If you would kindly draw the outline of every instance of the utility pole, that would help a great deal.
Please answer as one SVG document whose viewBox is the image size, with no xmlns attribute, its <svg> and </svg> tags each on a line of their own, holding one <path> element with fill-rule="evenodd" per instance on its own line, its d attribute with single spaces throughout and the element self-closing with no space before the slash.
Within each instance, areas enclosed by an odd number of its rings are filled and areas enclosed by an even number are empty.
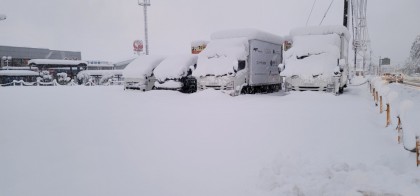
<svg viewBox="0 0 420 196">
<path fill-rule="evenodd" d="M 147 11 L 147 7 L 151 5 L 150 2 L 150 0 L 143 0 L 143 2 L 139 2 L 142 0 L 138 0 L 138 4 L 141 6 L 143 6 L 144 10 L 144 20 L 145 36 L 145 43 L 146 55 L 149 55 L 149 51 L 148 34 L 148 28 Z"/>
<path fill-rule="evenodd" d="M 381 56 L 379 56 L 379 60 L 378 69 L 378 74 L 380 77 L 381 73 L 381 69 L 380 71 L 381 63 L 382 63 Z"/>
<path fill-rule="evenodd" d="M 344 13 L 343 22 L 343 26 L 347 27 L 348 29 L 348 12 L 349 4 L 349 0 L 344 0 Z"/>
</svg>

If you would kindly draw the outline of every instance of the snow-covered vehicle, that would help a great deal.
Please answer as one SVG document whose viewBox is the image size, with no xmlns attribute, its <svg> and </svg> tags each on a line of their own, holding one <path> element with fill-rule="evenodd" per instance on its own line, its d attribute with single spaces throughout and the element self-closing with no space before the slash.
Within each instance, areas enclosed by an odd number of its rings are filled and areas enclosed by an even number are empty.
<svg viewBox="0 0 420 196">
<path fill-rule="evenodd" d="M 141 56 L 136 59 L 129 64 L 127 66 L 123 71 L 124 85 L 124 89 L 135 89 L 144 91 L 148 91 L 154 89 L 154 84 L 156 80 L 153 74 L 153 70 L 165 59 L 161 56 L 149 55 L 144 55 L 146 56 Z"/>
<path fill-rule="evenodd" d="M 292 47 L 284 53 L 285 63 L 285 68 L 280 75 L 285 77 L 285 86 L 286 90 L 294 90 L 298 91 L 307 90 L 332 92 L 336 94 L 342 93 L 347 84 L 349 71 L 348 58 L 348 54 L 350 35 L 348 29 L 343 26 L 319 26 L 315 27 L 307 27 L 294 29 L 290 33 L 293 39 Z"/>
<path fill-rule="evenodd" d="M 268 33 L 253 29 L 239 29 L 237 30 L 230 30 L 213 33 L 210 41 L 207 46 L 199 55 L 197 65 L 197 69 L 193 72 L 193 76 L 197 78 L 198 90 L 203 90 L 209 88 L 228 91 L 232 95 L 256 93 L 257 92 L 274 92 L 280 90 L 281 86 L 280 70 L 278 66 L 282 61 L 282 45 L 283 41 L 282 37 Z"/>
<path fill-rule="evenodd" d="M 168 57 L 159 64 L 153 72 L 156 78 L 155 87 L 157 89 L 176 90 L 180 91 L 184 93 L 192 93 L 196 92 L 197 88 L 196 79 L 192 77 L 192 71 L 196 68 L 198 56 L 196 55 L 177 55 Z"/>
</svg>

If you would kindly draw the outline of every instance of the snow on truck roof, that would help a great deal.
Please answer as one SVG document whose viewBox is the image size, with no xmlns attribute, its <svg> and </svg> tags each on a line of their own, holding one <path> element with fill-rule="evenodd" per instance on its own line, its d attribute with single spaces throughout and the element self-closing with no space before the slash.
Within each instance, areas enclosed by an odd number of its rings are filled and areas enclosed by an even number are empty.
<svg viewBox="0 0 420 196">
<path fill-rule="evenodd" d="M 281 45 L 282 43 L 283 45 L 283 38 L 280 36 L 276 35 L 266 32 L 255 29 L 249 28 L 244 28 L 246 29 L 241 29 L 227 30 L 216 32 L 211 35 L 211 39 L 213 40 L 218 39 L 223 39 L 238 38 L 243 37 L 248 39 L 249 40 L 258 40 L 267 42 Z"/>
<path fill-rule="evenodd" d="M 190 66 L 194 66 L 197 62 L 198 56 L 196 55 L 178 55 L 174 56 L 170 56 L 161 62 L 153 72 L 156 78 L 160 81 L 164 81 L 167 79 L 175 79 L 186 76 L 188 72 Z"/>
<path fill-rule="evenodd" d="M 318 35 L 335 34 L 342 35 L 342 34 L 347 38 L 345 39 L 350 40 L 350 34 L 347 28 L 343 26 L 338 25 L 334 26 L 335 25 L 331 26 L 320 26 L 304 27 L 292 29 L 290 32 L 290 35 L 294 37 L 294 36 L 311 35 Z"/>
<path fill-rule="evenodd" d="M 164 60 L 164 56 L 154 55 L 145 55 L 139 57 L 133 61 L 129 64 L 127 66 L 123 71 L 123 77 L 128 78 L 143 78 L 151 75 L 153 70 Z"/>
</svg>

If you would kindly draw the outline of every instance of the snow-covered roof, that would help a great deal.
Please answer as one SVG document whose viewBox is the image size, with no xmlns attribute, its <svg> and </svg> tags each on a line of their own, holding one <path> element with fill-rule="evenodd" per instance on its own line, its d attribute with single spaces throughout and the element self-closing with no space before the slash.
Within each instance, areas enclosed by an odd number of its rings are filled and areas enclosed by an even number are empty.
<svg viewBox="0 0 420 196">
<path fill-rule="evenodd" d="M 144 78 L 151 75 L 153 70 L 164 60 L 164 57 L 159 55 L 143 55 L 145 56 L 140 56 L 129 64 L 128 65 L 123 71 L 123 76 L 126 78 Z"/>
<path fill-rule="evenodd" d="M 187 75 L 190 66 L 197 64 L 198 55 L 177 55 L 175 56 L 170 56 L 161 62 L 153 72 L 157 80 L 164 81 L 167 79 L 175 79 L 183 77 Z"/>
<path fill-rule="evenodd" d="M 28 70 L 0 70 L 0 76 L 39 76 L 39 73 L 37 72 L 32 71 Z"/>
<path fill-rule="evenodd" d="M 349 32 L 347 28 L 343 26 L 339 25 L 331 26 L 318 26 L 304 27 L 292 29 L 290 32 L 290 35 L 294 37 L 294 36 L 305 35 L 317 35 L 336 34 L 341 35 L 343 34 L 347 40 L 350 40 L 351 37 Z"/>
<path fill-rule="evenodd" d="M 193 76 L 197 77 L 211 75 L 219 76 L 234 73 L 237 68 L 239 60 L 247 60 L 249 53 L 249 45 L 248 38 L 242 37 L 241 38 L 223 39 L 217 40 L 213 40 L 207 45 L 206 49 L 202 51 L 199 55 L 196 69 L 193 73 Z"/>
<path fill-rule="evenodd" d="M 227 30 L 216 32 L 211 35 L 211 40 L 222 39 L 238 38 L 242 37 L 246 38 L 249 40 L 258 40 L 276 44 L 283 44 L 283 38 L 280 36 L 276 35 L 266 32 L 255 29 L 249 28 L 246 28 L 242 29 Z"/>
<path fill-rule="evenodd" d="M 86 64 L 87 66 L 87 62 L 86 61 L 74 60 L 64 60 L 46 59 L 33 59 L 29 61 L 28 60 L 28 65 L 34 64 L 41 65 L 73 65 Z"/>
<path fill-rule="evenodd" d="M 0 70 L 38 70 L 38 68 L 37 67 L 21 66 L 3 66 L 5 67 L 1 67 Z"/>
<path fill-rule="evenodd" d="M 116 61 L 114 61 L 114 65 L 117 67 L 122 67 L 127 65 L 133 61 L 140 56 L 137 55 L 136 55 L 122 59 L 120 59 Z"/>
</svg>

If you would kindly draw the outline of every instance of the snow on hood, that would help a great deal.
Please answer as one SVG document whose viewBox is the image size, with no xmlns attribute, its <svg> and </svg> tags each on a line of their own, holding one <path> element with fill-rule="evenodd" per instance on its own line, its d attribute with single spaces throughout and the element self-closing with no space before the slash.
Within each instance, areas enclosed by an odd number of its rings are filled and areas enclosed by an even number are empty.
<svg viewBox="0 0 420 196">
<path fill-rule="evenodd" d="M 199 55 L 197 65 L 197 69 L 193 72 L 193 76 L 196 77 L 211 75 L 219 76 L 229 74 L 233 74 L 237 68 L 238 64 L 238 60 L 247 60 L 249 53 L 249 45 L 248 38 L 242 37 L 243 38 L 221 39 L 212 40 L 207 46 Z"/>
<path fill-rule="evenodd" d="M 156 81 L 154 85 L 156 86 L 154 87 L 160 88 L 175 89 L 182 88 L 183 84 L 180 82 L 178 82 L 173 80 L 169 80 L 163 83 L 162 84 L 157 81 Z"/>
<path fill-rule="evenodd" d="M 293 39 L 293 47 L 285 53 L 285 70 L 281 72 L 281 76 L 289 77 L 295 75 L 311 77 L 315 75 L 321 75 L 327 77 L 332 76 L 337 67 L 338 62 L 337 61 L 340 57 L 340 39 L 339 35 L 335 34 L 329 34 L 327 35 L 311 35 L 295 36 Z"/>
<path fill-rule="evenodd" d="M 139 57 L 129 64 L 127 66 L 123 71 L 123 77 L 128 78 L 144 78 L 148 76 L 152 75 L 152 71 L 164 60 L 164 56 L 152 55 L 144 55 L 146 56 L 141 56 Z"/>
<path fill-rule="evenodd" d="M 159 64 L 153 72 L 157 80 L 164 82 L 167 79 L 175 79 L 187 76 L 190 66 L 194 66 L 197 62 L 198 56 L 196 55 L 175 55 L 177 56 L 172 56 L 168 57 Z"/>
<path fill-rule="evenodd" d="M 343 26 L 338 25 L 332 26 L 318 26 L 306 27 L 296 28 L 292 30 L 291 30 L 290 34 L 292 37 L 306 35 L 324 35 L 331 34 L 344 35 L 347 41 L 349 41 L 351 37 L 349 32 L 347 28 Z"/>
<path fill-rule="evenodd" d="M 281 45 L 283 44 L 283 37 L 279 36 L 269 33 L 255 29 L 249 28 L 243 28 L 245 29 L 240 29 L 228 30 L 216 32 L 211 35 L 211 39 L 213 40 L 220 39 L 226 39 L 237 38 L 241 37 L 246 38 L 249 40 L 258 40 Z"/>
</svg>

